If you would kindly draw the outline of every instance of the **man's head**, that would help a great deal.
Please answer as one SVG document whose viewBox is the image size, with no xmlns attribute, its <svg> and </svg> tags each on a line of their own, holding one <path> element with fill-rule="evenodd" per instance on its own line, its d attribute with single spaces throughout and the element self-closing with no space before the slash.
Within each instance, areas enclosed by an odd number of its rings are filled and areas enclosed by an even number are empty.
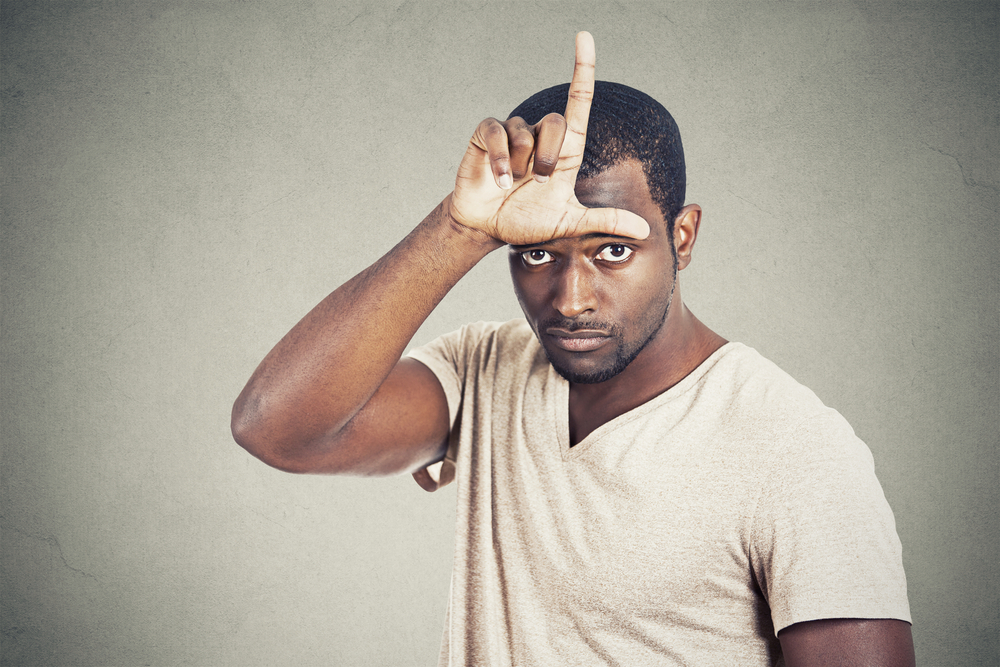
<svg viewBox="0 0 1000 667">
<path fill-rule="evenodd" d="M 685 186 L 684 163 L 679 132 L 671 116 L 658 102 L 638 91 L 619 84 L 597 82 L 588 128 L 586 148 L 576 187 L 577 199 L 586 206 L 626 209 L 643 217 L 650 226 L 650 236 L 642 241 L 624 237 L 597 235 L 564 238 L 529 246 L 511 246 L 510 263 L 515 290 L 526 316 L 555 370 L 574 383 L 602 383 L 622 373 L 657 339 L 670 312 L 676 286 L 676 270 L 687 265 L 701 213 L 697 206 L 683 208 Z M 541 91 L 524 102 L 512 113 L 532 125 L 551 112 L 562 112 L 568 92 L 567 84 Z"/>
<path fill-rule="evenodd" d="M 684 203 L 686 183 L 684 157 L 680 134 L 674 119 L 661 104 L 641 91 L 614 82 L 596 81 L 589 119 L 584 157 L 577 179 L 585 180 L 602 173 L 610 167 L 630 159 L 638 161 L 641 165 L 653 200 L 659 207 L 668 225 L 668 233 L 672 232 L 673 223 Z M 521 117 L 531 126 L 550 113 L 562 113 L 566 106 L 569 84 L 561 84 L 534 94 L 512 111 L 509 117 Z"/>
</svg>

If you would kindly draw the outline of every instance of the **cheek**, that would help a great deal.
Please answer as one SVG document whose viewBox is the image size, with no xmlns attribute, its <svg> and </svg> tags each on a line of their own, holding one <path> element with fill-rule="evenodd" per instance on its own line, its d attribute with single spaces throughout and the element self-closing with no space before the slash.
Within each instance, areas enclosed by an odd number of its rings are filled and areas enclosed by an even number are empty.
<svg viewBox="0 0 1000 667">
<path fill-rule="evenodd" d="M 534 307 L 535 300 L 530 297 L 537 294 L 537 289 L 533 288 L 530 274 L 523 271 L 519 271 L 516 267 L 511 267 L 511 279 L 515 295 L 526 316 Z"/>
<path fill-rule="evenodd" d="M 672 286 L 672 264 L 662 266 L 652 258 L 648 258 L 643 262 L 632 266 L 629 271 L 622 272 L 611 277 L 606 284 L 604 303 L 621 312 L 626 313 L 631 320 L 638 321 L 658 315 L 658 305 L 669 297 Z"/>
</svg>

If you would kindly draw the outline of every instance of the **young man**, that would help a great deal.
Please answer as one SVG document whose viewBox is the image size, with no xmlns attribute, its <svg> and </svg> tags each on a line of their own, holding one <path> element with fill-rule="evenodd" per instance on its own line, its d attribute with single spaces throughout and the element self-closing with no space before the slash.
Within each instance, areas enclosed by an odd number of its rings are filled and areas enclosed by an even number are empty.
<svg viewBox="0 0 1000 667">
<path fill-rule="evenodd" d="M 411 471 L 425 489 L 438 485 L 424 468 L 445 459 L 444 482 L 457 467 L 459 531 L 442 665 L 569 664 L 912 665 L 914 660 L 899 542 L 868 451 L 841 417 L 751 349 L 722 339 L 694 317 L 682 300 L 676 272 L 689 265 L 702 210 L 684 203 L 684 166 L 680 139 L 670 114 L 650 97 L 620 85 L 594 83 L 594 45 L 589 33 L 579 34 L 573 83 L 532 96 L 505 123 L 489 118 L 478 125 L 459 168 L 454 190 L 398 247 L 319 303 L 265 358 L 234 405 L 233 432 L 241 446 L 271 465 L 288 471 L 375 475 Z M 511 275 L 527 321 L 469 325 L 399 359 L 411 336 L 448 290 L 487 253 L 509 244 Z"/>
</svg>

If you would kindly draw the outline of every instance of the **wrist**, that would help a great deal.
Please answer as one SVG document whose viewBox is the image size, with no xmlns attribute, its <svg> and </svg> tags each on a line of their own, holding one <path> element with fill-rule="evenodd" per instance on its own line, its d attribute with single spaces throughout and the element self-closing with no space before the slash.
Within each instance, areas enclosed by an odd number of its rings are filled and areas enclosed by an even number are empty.
<svg viewBox="0 0 1000 667">
<path fill-rule="evenodd" d="M 468 244 L 471 248 L 482 252 L 483 256 L 507 244 L 481 230 L 465 225 L 456 218 L 452 210 L 452 194 L 449 194 L 441 203 L 438 208 L 439 218 L 441 224 L 447 227 L 450 233 L 459 238 L 463 244 Z"/>
</svg>

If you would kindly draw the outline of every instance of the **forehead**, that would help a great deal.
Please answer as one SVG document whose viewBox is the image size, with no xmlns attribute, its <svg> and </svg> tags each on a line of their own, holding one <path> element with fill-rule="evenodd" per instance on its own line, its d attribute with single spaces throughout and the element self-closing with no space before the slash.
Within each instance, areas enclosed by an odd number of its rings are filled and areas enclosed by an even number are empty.
<svg viewBox="0 0 1000 667">
<path fill-rule="evenodd" d="M 619 163 L 592 177 L 577 181 L 575 189 L 577 197 L 581 204 L 590 208 L 616 208 L 630 211 L 644 218 L 651 228 L 651 237 L 665 233 L 665 219 L 658 205 L 653 201 L 641 163 L 630 159 Z"/>
</svg>

